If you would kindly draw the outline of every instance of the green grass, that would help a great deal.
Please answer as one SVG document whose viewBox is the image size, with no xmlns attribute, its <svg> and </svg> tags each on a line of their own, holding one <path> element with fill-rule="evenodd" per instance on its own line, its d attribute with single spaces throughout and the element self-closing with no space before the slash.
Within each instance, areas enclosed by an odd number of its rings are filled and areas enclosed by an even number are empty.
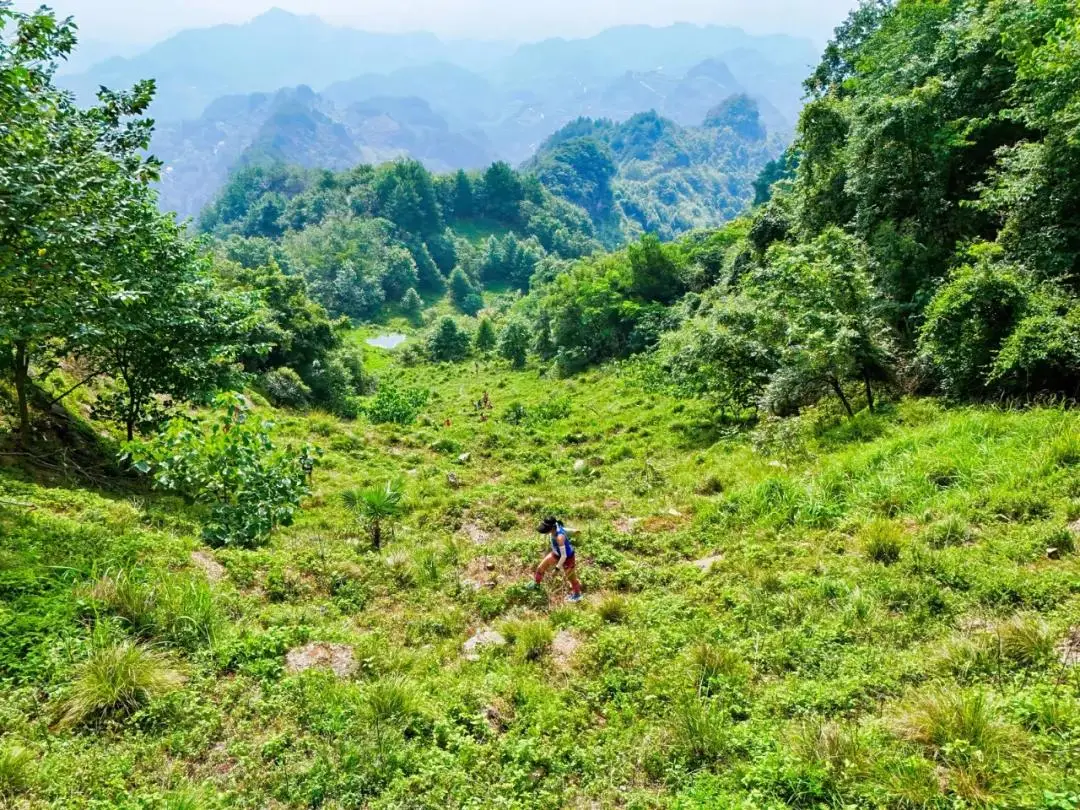
<svg viewBox="0 0 1080 810">
<path fill-rule="evenodd" d="M 387 352 L 383 374 L 432 393 L 414 425 L 377 425 L 283 412 L 274 415 L 286 442 L 312 441 L 325 451 L 304 511 L 263 548 L 210 550 L 200 545 L 199 513 L 176 499 L 84 488 L 0 468 L 0 500 L 36 507 L 0 506 L 0 790 L 27 807 L 298 807 L 957 808 L 1070 808 L 1079 794 L 1080 670 L 1062 665 L 1058 648 L 1080 621 L 1080 566 L 1069 526 L 1080 514 L 1080 414 L 1063 409 L 948 409 L 924 399 L 899 402 L 849 425 L 828 407 L 751 435 L 713 424 L 707 406 L 642 391 L 632 368 L 600 369 L 563 382 L 534 367 L 516 373 L 495 362 L 401 369 Z M 586 601 L 568 607 L 566 581 L 556 571 L 538 592 L 526 587 L 546 548 L 535 519 L 552 512 L 574 526 Z M 342 494 L 402 480 L 401 513 L 378 554 Z M 309 644 L 346 645 L 352 652 L 350 675 L 288 669 L 286 653 Z M 499 630 L 508 642 L 467 661 L 461 645 L 480 630 Z M 494 414 L 483 422 L 471 405 L 487 390 Z"/>
</svg>

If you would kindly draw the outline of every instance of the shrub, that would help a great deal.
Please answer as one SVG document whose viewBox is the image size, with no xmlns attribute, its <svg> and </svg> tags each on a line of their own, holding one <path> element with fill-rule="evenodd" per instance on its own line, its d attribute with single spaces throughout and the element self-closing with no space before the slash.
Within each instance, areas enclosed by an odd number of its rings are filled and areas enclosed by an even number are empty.
<svg viewBox="0 0 1080 810">
<path fill-rule="evenodd" d="M 407 425 L 412 424 L 429 399 L 431 393 L 425 388 L 398 388 L 383 384 L 372 400 L 363 406 L 363 411 L 374 424 L 389 424 Z"/>
<path fill-rule="evenodd" d="M 900 528 L 888 521 L 877 520 L 870 523 L 863 528 L 861 535 L 864 550 L 868 558 L 884 565 L 890 565 L 899 561 L 902 548 L 902 534 Z"/>
<path fill-rule="evenodd" d="M 515 320 L 507 324 L 502 333 L 499 340 L 499 351 L 501 356 L 512 364 L 513 368 L 520 369 L 525 366 L 531 338 L 527 325 Z"/>
<path fill-rule="evenodd" d="M 470 351 L 471 341 L 468 333 L 458 326 L 457 322 L 451 317 L 444 317 L 438 324 L 428 337 L 427 342 L 428 353 L 431 360 L 437 362 L 459 362 L 467 358 Z"/>
<path fill-rule="evenodd" d="M 483 354 L 489 352 L 494 349 L 497 343 L 496 335 L 490 319 L 484 318 L 480 320 L 474 340 L 474 344 L 477 351 Z"/>
<path fill-rule="evenodd" d="M 423 312 L 423 301 L 415 288 L 409 288 L 404 295 L 401 301 L 402 312 L 406 315 L 413 324 L 417 324 L 421 319 Z"/>
<path fill-rule="evenodd" d="M 124 641 L 119 643 L 96 647 L 87 659 L 77 667 L 71 686 L 62 704 L 63 712 L 59 720 L 59 726 L 68 728 L 94 719 L 125 716 L 153 699 L 180 688 L 183 677 L 171 668 L 164 657 L 132 642 Z"/>
<path fill-rule="evenodd" d="M 286 367 L 267 372 L 262 379 L 262 386 L 270 402 L 277 407 L 304 409 L 310 405 L 312 398 L 312 389 L 304 383 L 300 376 L 295 370 Z"/>
<path fill-rule="evenodd" d="M 313 456 L 310 447 L 295 451 L 276 449 L 271 436 L 272 424 L 253 417 L 243 398 L 233 393 L 217 397 L 212 414 L 200 422 L 174 419 L 165 432 L 152 443 L 131 443 L 129 450 L 136 469 L 142 472 L 153 472 L 155 486 L 181 493 L 211 508 L 210 520 L 204 529 L 204 536 L 210 544 L 252 546 L 263 543 L 277 526 L 291 524 L 302 497 L 308 492 L 305 466 Z"/>
<path fill-rule="evenodd" d="M 27 791 L 32 780 L 33 768 L 36 757 L 32 751 L 24 747 L 14 744 L 7 744 L 0 748 L 0 798 L 12 799 L 17 795 Z"/>
</svg>

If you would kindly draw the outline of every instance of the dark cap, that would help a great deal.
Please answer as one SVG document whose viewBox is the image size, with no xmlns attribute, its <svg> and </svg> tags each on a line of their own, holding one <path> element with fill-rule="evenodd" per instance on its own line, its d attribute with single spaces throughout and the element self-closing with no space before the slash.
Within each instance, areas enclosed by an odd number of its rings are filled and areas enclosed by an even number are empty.
<svg viewBox="0 0 1080 810">
<path fill-rule="evenodd" d="M 537 532 L 543 534 L 549 533 L 556 527 L 558 522 L 555 517 L 546 517 L 537 527 Z"/>
</svg>

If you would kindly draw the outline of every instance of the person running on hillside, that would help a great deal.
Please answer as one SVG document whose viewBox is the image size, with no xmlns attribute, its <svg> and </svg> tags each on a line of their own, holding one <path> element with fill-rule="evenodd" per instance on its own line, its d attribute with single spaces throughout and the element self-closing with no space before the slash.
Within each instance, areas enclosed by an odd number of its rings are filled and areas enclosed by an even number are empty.
<svg viewBox="0 0 1080 810">
<path fill-rule="evenodd" d="M 546 573 L 553 567 L 564 571 L 571 585 L 572 591 L 566 600 L 570 602 L 578 602 L 582 600 L 581 584 L 576 572 L 576 555 L 567 530 L 555 517 L 547 517 L 537 527 L 537 533 L 549 535 L 551 546 L 551 551 L 540 564 L 535 573 L 535 586 L 539 587 Z"/>
</svg>

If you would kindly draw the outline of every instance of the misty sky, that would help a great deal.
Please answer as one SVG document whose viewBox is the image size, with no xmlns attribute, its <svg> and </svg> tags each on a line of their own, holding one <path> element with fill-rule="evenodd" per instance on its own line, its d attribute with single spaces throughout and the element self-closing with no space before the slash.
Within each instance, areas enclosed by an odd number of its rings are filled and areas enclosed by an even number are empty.
<svg viewBox="0 0 1080 810">
<path fill-rule="evenodd" d="M 315 14 L 330 22 L 378 31 L 431 31 L 441 36 L 533 40 L 551 36 L 588 36 L 613 25 L 635 23 L 662 25 L 678 21 L 737 25 L 755 33 L 773 32 L 799 34 L 823 43 L 857 0 L 57 0 L 47 3 L 62 15 L 74 15 L 85 38 L 121 43 L 150 43 L 184 28 L 245 21 L 275 5 L 293 12 Z M 15 6 L 29 9 L 49 0 L 20 0 Z"/>
</svg>

